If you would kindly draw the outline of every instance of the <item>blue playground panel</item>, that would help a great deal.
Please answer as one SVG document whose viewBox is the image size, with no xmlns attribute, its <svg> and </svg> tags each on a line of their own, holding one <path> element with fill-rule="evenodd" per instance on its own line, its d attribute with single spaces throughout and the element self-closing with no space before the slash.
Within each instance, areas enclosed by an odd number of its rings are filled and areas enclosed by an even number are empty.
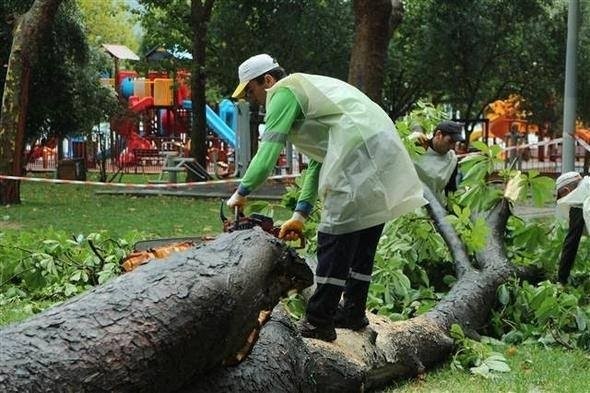
<svg viewBox="0 0 590 393">
<path fill-rule="evenodd" d="M 120 91 L 122 96 L 126 98 L 128 98 L 134 94 L 134 90 L 133 79 L 129 77 L 122 79 L 120 86 Z"/>
<path fill-rule="evenodd" d="M 222 99 L 219 104 L 219 115 L 224 122 L 231 127 L 234 132 L 238 131 L 237 130 L 238 114 L 237 108 L 233 101 L 226 99 Z"/>
<path fill-rule="evenodd" d="M 206 105 L 206 121 L 208 126 L 220 137 L 227 143 L 231 146 L 235 148 L 236 146 L 236 138 L 235 131 L 218 115 L 213 110 L 210 106 Z M 184 100 L 182 105 L 184 109 L 191 110 L 192 108 L 192 100 Z M 237 114 L 234 113 L 231 122 L 237 124 Z M 226 109 L 228 104 L 225 104 Z M 229 110 L 225 109 L 226 113 Z M 226 115 L 226 118 L 230 117 Z M 231 105 L 233 106 L 233 102 Z M 220 106 L 221 109 L 221 103 Z"/>
</svg>

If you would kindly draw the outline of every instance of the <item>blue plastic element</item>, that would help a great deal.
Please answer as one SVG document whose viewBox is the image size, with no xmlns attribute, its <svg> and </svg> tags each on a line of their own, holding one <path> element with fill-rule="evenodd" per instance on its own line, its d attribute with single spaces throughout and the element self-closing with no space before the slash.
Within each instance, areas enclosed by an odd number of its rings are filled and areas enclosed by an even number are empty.
<svg viewBox="0 0 590 393">
<path fill-rule="evenodd" d="M 236 146 L 236 135 L 234 131 L 206 104 L 206 121 L 208 126 L 219 136 L 228 144 L 235 148 Z"/>
<path fill-rule="evenodd" d="M 226 124 L 231 127 L 234 132 L 238 131 L 237 130 L 237 122 L 238 114 L 237 107 L 231 100 L 227 99 L 223 99 L 219 104 L 219 115 Z"/>
<path fill-rule="evenodd" d="M 128 77 L 122 80 L 120 86 L 120 90 L 121 94 L 124 98 L 128 98 L 133 95 L 134 91 L 134 86 L 132 78 Z"/>
<path fill-rule="evenodd" d="M 235 148 L 236 146 L 236 135 L 234 130 L 227 124 L 224 121 L 220 116 L 216 114 L 210 106 L 206 105 L 206 121 L 208 126 L 220 137 L 227 143 L 231 146 Z M 183 100 L 182 106 L 184 109 L 191 110 L 192 108 L 192 100 Z M 234 116 L 236 124 L 237 126 L 237 116 Z"/>
</svg>

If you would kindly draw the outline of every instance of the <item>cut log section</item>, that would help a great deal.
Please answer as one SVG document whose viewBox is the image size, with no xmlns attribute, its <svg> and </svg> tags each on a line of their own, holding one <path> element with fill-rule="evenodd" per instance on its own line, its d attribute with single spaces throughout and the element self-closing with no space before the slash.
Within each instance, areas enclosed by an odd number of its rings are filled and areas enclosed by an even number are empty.
<svg viewBox="0 0 590 393">
<path fill-rule="evenodd" d="M 0 392 L 170 392 L 181 388 L 194 374 L 213 369 L 244 346 L 246 339 L 257 324 L 260 311 L 272 309 L 289 290 L 304 288 L 312 283 L 313 275 L 304 260 L 278 240 L 258 229 L 225 234 L 207 245 L 173 254 L 167 258 L 150 263 L 19 324 L 9 326 L 0 331 Z"/>
</svg>

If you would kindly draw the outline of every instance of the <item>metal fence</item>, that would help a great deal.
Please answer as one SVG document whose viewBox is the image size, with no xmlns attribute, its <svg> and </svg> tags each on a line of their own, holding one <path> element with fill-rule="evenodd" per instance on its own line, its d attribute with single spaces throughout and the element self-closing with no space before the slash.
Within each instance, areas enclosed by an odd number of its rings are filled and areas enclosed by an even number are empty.
<svg viewBox="0 0 590 393">
<path fill-rule="evenodd" d="M 559 175 L 562 171 L 562 138 L 529 144 L 524 144 L 508 147 L 503 149 L 501 154 L 504 162 L 496 167 L 497 170 L 508 168 L 517 169 L 523 171 L 529 171 L 534 170 L 547 175 L 554 176 Z M 590 162 L 590 145 L 580 138 L 576 138 L 575 155 L 575 170 L 584 174 L 588 174 Z"/>
<path fill-rule="evenodd" d="M 528 144 L 522 144 L 504 148 L 501 153 L 502 163 L 498 165 L 496 169 L 514 168 L 522 171 L 529 171 L 534 170 L 551 176 L 555 176 L 561 173 L 562 163 L 562 138 Z M 171 140 L 158 140 L 156 146 L 151 153 L 146 149 L 130 153 L 135 153 L 133 159 L 126 159 L 125 150 L 122 144 L 115 143 L 104 161 L 106 172 L 111 173 L 160 173 L 165 165 L 166 157 L 172 154 L 183 155 L 182 147 Z M 39 156 L 27 163 L 26 168 L 28 172 L 56 172 L 57 165 L 56 154 L 48 148 Z M 590 158 L 590 145 L 579 138 L 576 138 L 576 151 L 575 170 L 584 174 L 589 174 Z M 87 170 L 99 170 L 99 165 L 103 162 L 100 158 L 101 153 L 96 151 L 96 146 L 90 142 L 80 157 L 69 157 L 73 159 L 83 159 Z M 207 169 L 211 174 L 216 172 L 216 162 L 212 162 Z"/>
</svg>

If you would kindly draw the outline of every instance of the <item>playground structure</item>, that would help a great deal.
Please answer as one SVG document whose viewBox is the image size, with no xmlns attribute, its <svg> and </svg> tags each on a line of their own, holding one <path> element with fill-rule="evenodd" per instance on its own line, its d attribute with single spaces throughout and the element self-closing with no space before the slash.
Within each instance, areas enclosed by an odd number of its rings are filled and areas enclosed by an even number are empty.
<svg viewBox="0 0 590 393">
<path fill-rule="evenodd" d="M 64 158 L 72 160 L 83 160 L 86 168 L 93 169 L 105 164 L 107 172 L 160 172 L 168 167 L 178 171 L 191 170 L 183 165 L 180 169 L 176 167 L 181 157 L 184 164 L 195 160 L 189 160 L 192 107 L 190 87 L 190 72 L 180 69 L 171 74 L 160 71 L 148 71 L 144 77 L 133 71 L 119 70 L 119 60 L 139 60 L 138 56 L 125 47 L 118 45 L 104 45 L 104 49 L 111 55 L 115 63 L 113 78 L 102 78 L 101 83 L 114 89 L 126 110 L 96 127 L 90 136 L 69 137 L 63 145 Z M 246 102 L 235 103 L 229 100 L 222 100 L 217 106 L 217 111 L 210 107 L 206 106 L 207 141 L 207 167 L 200 169 L 206 179 L 208 173 L 215 177 L 240 176 L 249 163 L 256 146 L 251 140 L 255 135 L 251 135 L 251 115 L 249 106 Z M 53 170 L 57 167 L 55 145 L 50 148 L 44 144 L 39 143 L 28 148 L 29 170 Z"/>
<path fill-rule="evenodd" d="M 155 152 L 166 152 L 157 163 L 169 166 L 163 159 L 172 157 L 173 153 L 183 156 L 188 156 L 190 149 L 190 135 L 192 106 L 190 87 L 190 73 L 181 69 L 176 71 L 171 78 L 166 72 L 156 71 L 149 71 L 145 77 L 139 77 L 135 71 L 119 71 L 116 67 L 113 79 L 107 79 L 103 83 L 112 86 L 117 92 L 121 100 L 127 102 L 127 111 L 110 121 L 111 131 L 120 137 L 117 141 L 120 145 L 119 152 L 116 161 L 119 168 L 134 167 L 136 171 L 138 166 L 145 170 L 146 156 L 153 159 L 158 156 Z M 206 114 L 207 126 L 210 131 L 207 141 L 207 170 L 213 170 L 217 176 L 235 174 L 236 170 L 234 153 L 236 148 L 237 112 L 236 106 L 230 102 L 223 102 L 219 114 L 207 106 Z M 114 57 L 120 58 L 124 56 L 118 47 L 108 46 L 104 48 Z M 215 170 L 220 167 L 226 169 L 222 171 Z M 165 53 L 163 49 L 156 53 Z"/>
</svg>

